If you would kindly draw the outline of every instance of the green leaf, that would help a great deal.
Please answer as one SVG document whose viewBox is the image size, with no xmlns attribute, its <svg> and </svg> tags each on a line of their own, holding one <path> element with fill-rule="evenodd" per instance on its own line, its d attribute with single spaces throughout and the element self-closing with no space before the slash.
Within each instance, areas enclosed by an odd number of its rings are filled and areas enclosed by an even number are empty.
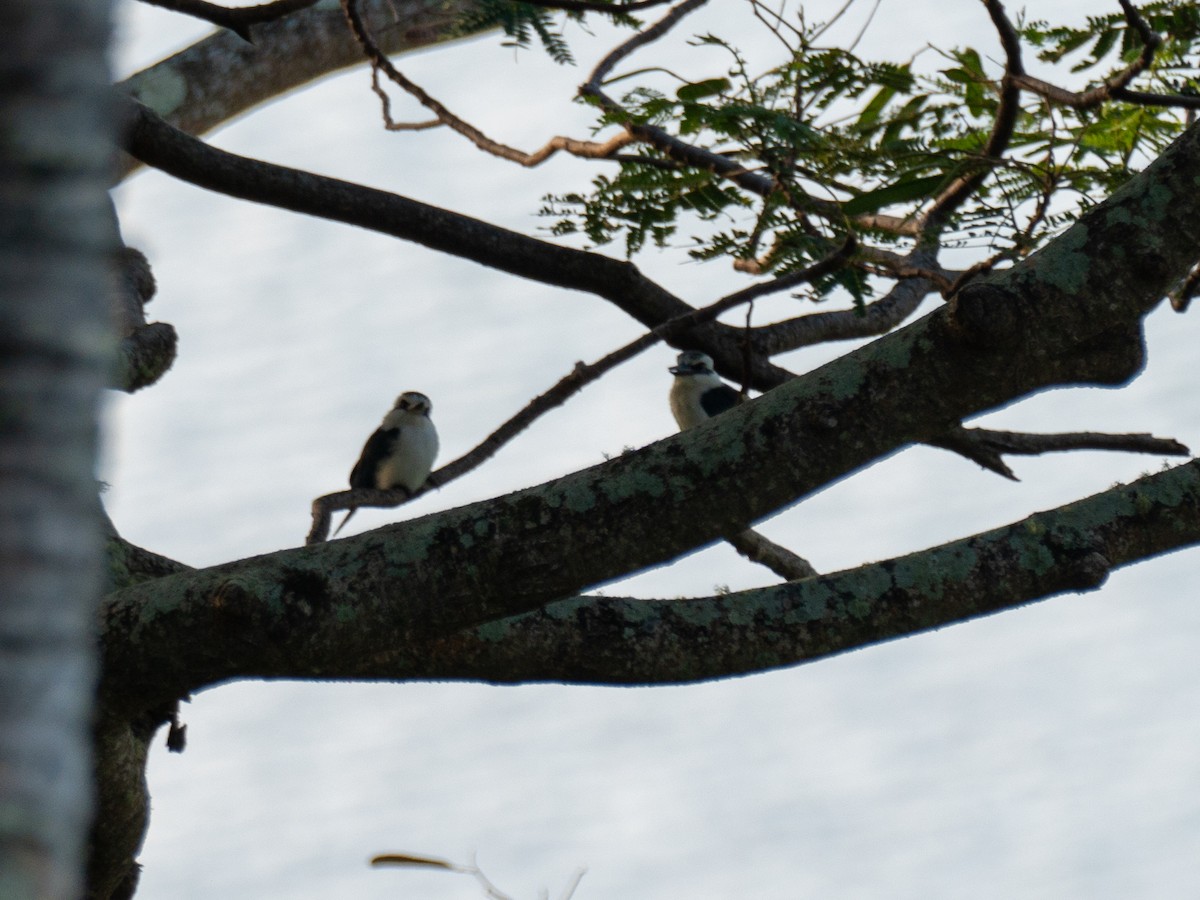
<svg viewBox="0 0 1200 900">
<path fill-rule="evenodd" d="M 843 205 L 844 213 L 851 216 L 872 212 L 892 204 L 905 202 L 930 196 L 945 181 L 945 175 L 937 175 L 904 180 L 888 186 L 858 195 Z"/>
<path fill-rule="evenodd" d="M 868 130 L 877 122 L 884 108 L 897 92 L 895 88 L 888 86 L 882 86 L 864 108 L 856 123 L 856 127 L 860 130 Z"/>
<path fill-rule="evenodd" d="M 681 86 L 676 93 L 678 100 L 686 102 L 694 102 L 705 97 L 711 96 L 728 91 L 731 86 L 729 79 L 723 77 L 710 79 Z"/>
</svg>

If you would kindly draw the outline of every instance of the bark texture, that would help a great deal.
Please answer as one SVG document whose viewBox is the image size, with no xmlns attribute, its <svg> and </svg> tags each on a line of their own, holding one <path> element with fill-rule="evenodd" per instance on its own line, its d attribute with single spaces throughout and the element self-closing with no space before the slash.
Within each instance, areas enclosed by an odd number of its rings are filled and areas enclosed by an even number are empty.
<svg viewBox="0 0 1200 900">
<path fill-rule="evenodd" d="M 99 395 L 107 373 L 110 345 L 108 307 L 109 263 L 116 244 L 105 191 L 115 142 L 105 53 L 109 30 L 109 3 L 84 0 L 24 1 L 0 5 L 0 302 L 0 592 L 0 870 L 0 897 L 77 899 L 82 885 L 84 839 L 92 807 L 89 728 L 95 679 L 94 614 L 102 584 L 101 519 L 94 478 Z"/>
</svg>

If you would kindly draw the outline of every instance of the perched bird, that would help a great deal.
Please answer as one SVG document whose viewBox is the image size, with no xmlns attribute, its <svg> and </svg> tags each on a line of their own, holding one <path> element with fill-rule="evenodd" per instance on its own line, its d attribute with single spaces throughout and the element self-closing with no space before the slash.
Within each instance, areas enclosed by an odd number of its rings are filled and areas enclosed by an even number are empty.
<svg viewBox="0 0 1200 900">
<path fill-rule="evenodd" d="M 400 395 L 378 428 L 368 439 L 357 462 L 351 472 L 349 482 L 352 489 L 388 489 L 403 488 L 411 494 L 424 484 L 432 468 L 439 446 L 437 431 L 430 418 L 431 402 L 426 395 L 415 391 L 408 391 Z M 351 509 L 334 534 L 340 532 L 355 510 Z"/>
<path fill-rule="evenodd" d="M 681 431 L 688 429 L 739 404 L 743 398 L 740 393 L 722 381 L 713 369 L 713 359 L 705 354 L 695 350 L 682 352 L 677 356 L 677 365 L 667 369 L 675 376 L 669 395 L 671 411 Z"/>
</svg>

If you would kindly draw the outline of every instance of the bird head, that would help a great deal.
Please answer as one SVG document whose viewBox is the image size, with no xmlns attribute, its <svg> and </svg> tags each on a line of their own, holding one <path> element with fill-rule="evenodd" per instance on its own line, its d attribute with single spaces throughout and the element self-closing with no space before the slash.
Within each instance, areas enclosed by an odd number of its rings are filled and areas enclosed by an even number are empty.
<svg viewBox="0 0 1200 900">
<path fill-rule="evenodd" d="M 406 411 L 416 414 L 428 416 L 431 412 L 432 405 L 430 400 L 425 394 L 415 391 L 406 391 L 398 397 L 394 406 L 394 410 Z"/>
<path fill-rule="evenodd" d="M 690 375 L 713 374 L 713 361 L 711 357 L 700 351 L 689 350 L 681 352 L 677 358 L 677 365 L 669 367 L 668 371 L 675 375 Z"/>
</svg>

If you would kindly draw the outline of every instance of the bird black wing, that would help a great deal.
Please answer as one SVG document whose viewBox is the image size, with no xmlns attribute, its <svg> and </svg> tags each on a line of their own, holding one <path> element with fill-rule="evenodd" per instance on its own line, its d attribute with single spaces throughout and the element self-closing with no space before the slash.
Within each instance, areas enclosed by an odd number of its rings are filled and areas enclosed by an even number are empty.
<svg viewBox="0 0 1200 900">
<path fill-rule="evenodd" d="M 398 428 L 383 429 L 379 428 L 368 439 L 357 462 L 353 468 L 349 480 L 351 488 L 377 488 L 376 474 L 380 465 L 393 451 L 400 432 Z"/>
<path fill-rule="evenodd" d="M 711 418 L 741 403 L 741 394 L 728 385 L 723 384 L 718 387 L 714 387 L 704 392 L 699 398 L 700 404 L 706 414 Z"/>
</svg>

